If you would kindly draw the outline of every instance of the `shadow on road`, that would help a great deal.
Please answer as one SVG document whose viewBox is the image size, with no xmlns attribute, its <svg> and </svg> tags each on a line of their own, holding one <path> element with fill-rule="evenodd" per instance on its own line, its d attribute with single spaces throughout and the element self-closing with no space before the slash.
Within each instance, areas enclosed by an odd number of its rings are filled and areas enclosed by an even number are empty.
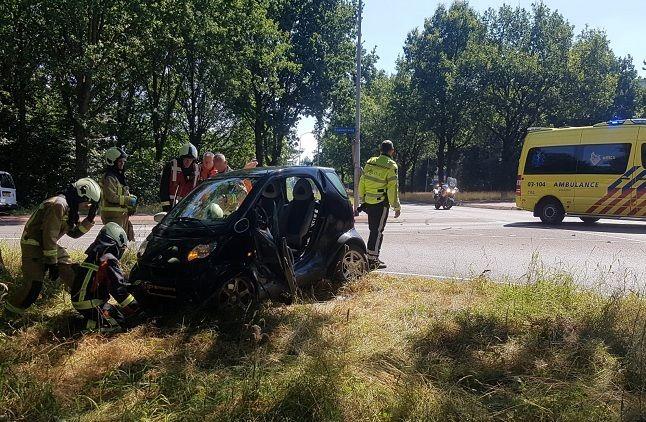
<svg viewBox="0 0 646 422">
<path fill-rule="evenodd" d="M 565 222 L 558 225 L 546 225 L 540 222 L 515 222 L 513 223 L 506 224 L 502 227 L 509 228 L 526 228 L 550 230 L 564 230 L 584 232 L 614 233 L 635 234 L 646 234 L 646 225 L 640 224 L 629 224 L 607 223 L 596 223 L 591 225 L 587 225 L 581 222 Z"/>
</svg>

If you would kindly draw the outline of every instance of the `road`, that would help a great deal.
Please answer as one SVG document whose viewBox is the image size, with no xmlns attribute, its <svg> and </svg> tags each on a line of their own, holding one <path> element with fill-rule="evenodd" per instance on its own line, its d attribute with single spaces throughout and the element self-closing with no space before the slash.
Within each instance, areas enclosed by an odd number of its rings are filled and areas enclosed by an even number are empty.
<svg viewBox="0 0 646 422">
<path fill-rule="evenodd" d="M 594 226 L 585 226 L 578 219 L 568 218 L 558 227 L 545 227 L 527 211 L 455 207 L 449 211 L 435 210 L 432 206 L 406 204 L 399 219 L 391 218 L 386 227 L 381 259 L 389 265 L 384 272 L 406 275 L 418 275 L 442 278 L 468 278 L 482 274 L 499 281 L 525 281 L 530 268 L 542 268 L 548 271 L 567 271 L 579 283 L 589 285 L 607 284 L 612 286 L 635 285 L 644 286 L 646 271 L 646 223 L 603 220 Z M 17 245 L 22 229 L 21 221 L 10 222 L 0 220 L 0 239 Z M 63 246 L 80 249 L 86 247 L 101 227 L 97 226 L 79 241 L 67 238 L 60 241 Z M 146 237 L 153 223 L 150 218 L 134 221 L 138 242 Z M 357 228 L 366 240 L 368 232 L 365 213 L 357 221 Z"/>
</svg>

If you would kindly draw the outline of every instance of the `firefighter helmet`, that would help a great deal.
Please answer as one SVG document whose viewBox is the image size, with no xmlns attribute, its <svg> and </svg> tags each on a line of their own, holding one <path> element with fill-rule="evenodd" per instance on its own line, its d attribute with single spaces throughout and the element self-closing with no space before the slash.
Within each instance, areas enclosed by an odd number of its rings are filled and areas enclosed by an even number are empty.
<svg viewBox="0 0 646 422">
<path fill-rule="evenodd" d="M 101 230 L 101 232 L 111 239 L 114 240 L 119 248 L 125 248 L 128 242 L 127 235 L 124 229 L 115 222 L 108 222 Z"/>
<path fill-rule="evenodd" d="M 79 197 L 83 200 L 89 202 L 94 202 L 98 203 L 101 197 L 101 189 L 98 183 L 92 179 L 88 177 L 80 179 L 73 184 L 72 185 L 76 190 Z"/>
<path fill-rule="evenodd" d="M 180 158 L 189 157 L 196 159 L 198 158 L 198 153 L 196 148 L 193 144 L 189 143 L 187 143 L 181 147 L 180 152 Z"/>
<path fill-rule="evenodd" d="M 123 158 L 124 160 L 127 159 L 127 155 L 123 149 L 118 147 L 111 147 L 104 153 L 106 163 L 110 166 L 113 166 L 118 159 Z"/>
</svg>

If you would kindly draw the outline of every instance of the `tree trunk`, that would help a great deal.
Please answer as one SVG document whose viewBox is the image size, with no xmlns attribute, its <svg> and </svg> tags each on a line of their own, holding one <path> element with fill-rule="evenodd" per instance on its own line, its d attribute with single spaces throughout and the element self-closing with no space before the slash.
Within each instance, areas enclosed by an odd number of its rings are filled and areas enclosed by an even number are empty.
<svg viewBox="0 0 646 422">
<path fill-rule="evenodd" d="M 257 114 L 255 118 L 254 131 L 254 138 L 256 158 L 258 162 L 258 166 L 263 166 L 265 161 L 263 140 L 264 142 L 264 122 L 261 117 Z"/>
<path fill-rule="evenodd" d="M 498 188 L 502 190 L 509 190 L 514 189 L 517 167 L 514 162 L 514 148 L 515 136 L 507 134 L 502 140 L 501 163 L 500 161 L 501 166 L 498 173 Z"/>
<path fill-rule="evenodd" d="M 446 141 L 443 139 L 438 141 L 437 160 L 437 170 L 438 180 L 440 183 L 444 181 L 445 173 L 445 161 L 446 157 L 445 153 Z"/>
</svg>

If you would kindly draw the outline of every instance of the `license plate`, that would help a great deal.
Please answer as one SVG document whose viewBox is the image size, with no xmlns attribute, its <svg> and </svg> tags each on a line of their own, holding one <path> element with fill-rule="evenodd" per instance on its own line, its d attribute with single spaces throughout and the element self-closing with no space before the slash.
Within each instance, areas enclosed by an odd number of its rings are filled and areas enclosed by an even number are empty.
<svg viewBox="0 0 646 422">
<path fill-rule="evenodd" d="M 3 193 L 2 191 L 2 196 L 5 197 L 9 197 L 11 196 L 11 192 L 5 191 Z"/>
</svg>

